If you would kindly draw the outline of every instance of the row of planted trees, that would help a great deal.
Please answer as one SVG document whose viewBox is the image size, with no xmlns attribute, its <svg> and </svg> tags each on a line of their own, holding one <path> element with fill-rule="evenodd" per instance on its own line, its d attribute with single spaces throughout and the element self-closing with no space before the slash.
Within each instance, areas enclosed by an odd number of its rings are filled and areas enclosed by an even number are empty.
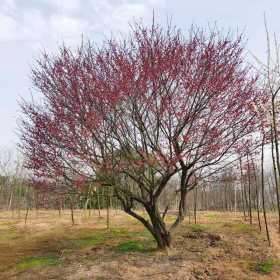
<svg viewBox="0 0 280 280">
<path fill-rule="evenodd" d="M 186 200 L 189 222 L 193 216 L 193 222 L 197 223 L 197 211 L 205 211 L 209 210 L 237 212 L 243 212 L 244 220 L 250 222 L 250 224 L 257 223 L 261 232 L 262 228 L 262 218 L 266 211 L 279 214 L 279 191 L 275 179 L 274 169 L 267 167 L 270 172 L 266 172 L 264 179 L 265 186 L 262 190 L 262 175 L 260 167 L 255 161 L 254 157 L 246 156 L 242 165 L 242 158 L 238 165 L 232 166 L 217 175 L 200 182 L 188 196 Z M 68 187 L 51 185 L 50 182 L 41 180 L 27 180 L 19 176 L 23 174 L 11 174 L 11 176 L 1 176 L 0 189 L 0 198 L 2 210 L 11 210 L 12 218 L 24 218 L 27 224 L 28 214 L 29 210 L 51 209 L 57 210 L 59 218 L 64 209 L 71 209 L 71 219 L 73 226 L 75 223 L 75 209 L 83 209 L 85 215 L 91 216 L 92 211 L 96 212 L 94 217 L 103 217 L 102 209 L 106 209 L 106 227 L 110 228 L 110 209 L 121 209 L 121 204 L 114 194 L 114 189 L 110 186 L 100 188 L 96 187 L 90 182 L 85 183 L 79 187 L 75 186 Z M 162 194 L 159 200 L 159 208 L 161 212 L 165 211 L 167 206 L 169 211 L 172 213 L 179 207 L 180 196 L 176 193 L 178 180 L 174 180 Z M 257 213 L 257 220 L 253 221 L 253 213 Z M 143 210 L 140 203 L 137 207 L 139 211 Z M 267 227 L 267 218 L 265 217 L 264 226 Z M 267 232 L 268 240 L 270 243 L 268 227 Z M 16 166 L 20 166 L 18 162 Z"/>
<path fill-rule="evenodd" d="M 247 63 L 241 36 L 225 35 L 217 29 L 206 31 L 193 26 L 186 35 L 180 30 L 170 25 L 165 29 L 155 24 L 149 27 L 136 23 L 126 38 L 108 40 L 99 48 L 90 43 L 84 43 L 75 51 L 63 46 L 56 56 L 44 53 L 33 69 L 34 93 L 40 93 L 40 102 L 22 102 L 21 140 L 20 147 L 26 161 L 25 167 L 30 170 L 41 188 L 47 190 L 50 185 L 49 193 L 65 193 L 92 185 L 96 190 L 110 188 L 124 211 L 142 223 L 156 240 L 159 249 L 171 246 L 173 232 L 184 219 L 189 208 L 187 194 L 194 190 L 196 199 L 202 185 L 216 184 L 220 180 L 228 196 L 225 169 L 240 163 L 240 175 L 239 186 L 244 214 L 248 208 L 250 217 L 255 194 L 257 209 L 265 210 L 265 201 L 264 146 L 271 142 L 275 148 L 274 181 L 277 190 L 280 167 L 278 147 L 277 108 L 278 78 L 272 79 L 277 73 L 271 70 L 270 57 L 266 66 L 262 65 L 262 72 L 257 71 Z M 165 222 L 166 214 L 176 199 L 176 220 L 170 225 Z M 225 195 L 225 208 L 231 204 Z M 251 157 L 260 159 L 261 164 L 254 162 Z M 239 206 L 235 197 L 235 208 Z M 260 207 L 260 195 L 263 199 Z M 163 209 L 161 201 L 165 201 Z M 174 180 L 175 186 L 171 187 Z"/>
<path fill-rule="evenodd" d="M 260 226 L 260 212 L 263 212 L 262 201 L 262 195 L 264 195 L 267 211 L 278 214 L 278 197 L 277 193 L 278 189 L 275 183 L 272 170 L 265 175 L 265 188 L 263 194 L 261 187 L 261 174 L 260 169 L 255 167 L 255 163 L 248 167 L 248 162 L 241 171 L 239 167 L 235 169 L 230 168 L 219 175 L 207 181 L 201 182 L 187 197 L 187 208 L 188 216 L 194 216 L 194 221 L 196 221 L 196 211 L 206 211 L 210 210 L 219 211 L 243 212 L 244 219 L 252 224 L 252 213 L 257 213 L 258 221 Z M 11 210 L 12 216 L 15 218 L 25 217 L 27 220 L 26 212 L 30 209 L 40 210 L 45 209 L 57 210 L 59 217 L 64 209 L 71 209 L 71 215 L 72 223 L 75 224 L 74 217 L 75 208 L 84 210 L 85 214 L 91 216 L 91 211 L 96 211 L 95 216 L 102 216 L 102 209 L 110 210 L 108 209 L 121 209 L 121 205 L 118 199 L 114 195 L 114 191 L 112 187 L 97 188 L 91 185 L 86 184 L 78 188 L 74 186 L 66 191 L 65 187 L 52 187 L 43 181 L 31 181 L 18 177 L 12 183 L 12 178 L 5 179 L 2 175 L 0 185 L 1 190 L 0 194 L 1 210 Z M 176 192 L 177 181 L 173 181 L 162 194 L 159 200 L 159 208 L 162 213 L 168 204 L 169 210 L 173 213 L 178 208 L 179 202 L 179 197 Z M 143 210 L 140 204 L 138 206 L 139 211 Z M 21 216 L 21 212 L 26 213 Z M 109 226 L 109 220 L 106 225 Z"/>
</svg>

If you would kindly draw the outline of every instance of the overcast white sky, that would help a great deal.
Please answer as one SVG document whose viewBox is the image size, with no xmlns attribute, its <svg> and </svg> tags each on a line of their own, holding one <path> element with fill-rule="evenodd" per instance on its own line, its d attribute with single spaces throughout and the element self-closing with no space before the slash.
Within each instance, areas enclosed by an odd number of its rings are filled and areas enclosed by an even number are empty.
<svg viewBox="0 0 280 280">
<path fill-rule="evenodd" d="M 20 96 L 26 98 L 30 97 L 30 68 L 38 56 L 39 51 L 43 49 L 54 51 L 63 42 L 74 46 L 79 44 L 82 34 L 94 41 L 100 42 L 105 36 L 119 32 L 128 32 L 128 23 L 135 19 L 142 18 L 147 25 L 151 23 L 153 9 L 154 9 L 156 21 L 165 25 L 167 17 L 171 17 L 174 24 L 183 29 L 188 29 L 192 23 L 203 26 L 217 22 L 218 26 L 227 30 L 229 28 L 233 29 L 244 30 L 248 39 L 247 48 L 259 57 L 265 57 L 265 35 L 263 21 L 263 15 L 265 11 L 271 30 L 280 36 L 280 22 L 279 18 L 280 6 L 280 0 L 197 0 L 193 1 L 187 0 L 67 0 L 0 0 L 0 130 L 0 148 L 15 146 L 17 141 L 16 130 L 16 123 L 19 113 L 18 101 Z"/>
</svg>

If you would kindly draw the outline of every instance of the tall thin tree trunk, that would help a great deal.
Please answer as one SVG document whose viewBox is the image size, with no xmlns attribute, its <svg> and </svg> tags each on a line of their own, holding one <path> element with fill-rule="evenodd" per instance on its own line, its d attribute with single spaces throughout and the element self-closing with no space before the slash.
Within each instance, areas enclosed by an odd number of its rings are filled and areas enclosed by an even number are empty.
<svg viewBox="0 0 280 280">
<path fill-rule="evenodd" d="M 269 229 L 268 228 L 267 219 L 265 203 L 265 194 L 264 177 L 264 140 L 263 138 L 261 149 L 261 176 L 262 194 L 262 203 L 263 213 L 265 225 L 267 238 L 270 247 L 271 244 L 270 241 Z"/>
<path fill-rule="evenodd" d="M 242 184 L 241 182 L 240 196 L 241 195 L 242 210 L 243 210 L 244 221 L 246 221 L 246 215 L 245 204 L 243 191 Z"/>
<path fill-rule="evenodd" d="M 261 225 L 260 215 L 259 202 L 259 183 L 258 185 L 256 170 L 254 162 L 252 156 L 251 159 L 253 168 L 254 180 L 255 180 L 256 194 L 256 202 L 257 214 L 259 230 L 261 231 L 262 230 Z"/>
<path fill-rule="evenodd" d="M 74 217 L 74 209 L 72 197 L 70 197 L 70 204 L 71 216 L 72 226 L 76 225 L 75 224 Z"/>
<path fill-rule="evenodd" d="M 25 217 L 25 226 L 27 223 L 28 216 L 29 210 L 29 206 L 27 206 Z"/>
<path fill-rule="evenodd" d="M 249 206 L 249 211 L 250 225 L 252 225 L 252 210 L 251 195 L 251 173 L 250 171 L 249 158 L 247 153 L 247 163 L 248 169 L 247 173 L 248 179 L 248 190 Z"/>
<path fill-rule="evenodd" d="M 243 176 L 242 165 L 242 161 L 240 157 L 239 161 L 240 167 L 240 172 L 241 180 L 240 178 L 241 188 L 243 205 L 244 217 L 245 221 L 247 220 L 246 209 L 247 208 L 248 210 L 248 203 L 246 194 L 245 185 L 243 182 Z"/>
<path fill-rule="evenodd" d="M 237 212 L 237 192 L 236 185 L 234 185 L 234 209 L 235 215 Z"/>
<path fill-rule="evenodd" d="M 273 187 L 273 182 L 270 183 L 270 180 L 268 180 L 268 191 L 267 189 L 269 199 L 270 201 L 269 206 L 270 204 L 270 208 L 269 209 L 274 212 L 276 211 L 276 208 L 274 202 Z"/>
<path fill-rule="evenodd" d="M 13 196 L 14 192 L 12 187 L 9 200 L 8 209 L 9 212 L 12 206 Z"/>
<path fill-rule="evenodd" d="M 277 200 L 278 220 L 278 231 L 280 234 L 280 206 L 279 187 L 277 175 L 276 165 L 274 153 L 274 147 L 273 132 L 273 128 L 271 128 L 271 135 L 272 133 L 271 142 L 271 151 L 273 166 L 273 171 L 275 183 L 275 187 Z"/>
<path fill-rule="evenodd" d="M 106 208 L 107 212 L 106 219 L 106 224 L 108 230 L 110 227 L 110 196 L 109 189 L 107 186 L 106 199 Z"/>
<path fill-rule="evenodd" d="M 194 190 L 194 219 L 196 225 L 197 222 L 197 185 Z"/>
<path fill-rule="evenodd" d="M 97 197 L 98 210 L 98 214 L 99 218 L 101 217 L 101 213 L 100 209 L 101 207 L 100 206 L 100 202 L 99 193 L 96 193 Z"/>
<path fill-rule="evenodd" d="M 189 225 L 191 222 L 191 214 L 190 207 L 188 207 L 188 219 L 189 217 L 188 221 Z"/>
<path fill-rule="evenodd" d="M 30 206 L 29 195 L 29 188 L 28 186 L 26 193 L 26 207 L 25 222 L 25 226 L 27 224 L 27 220 Z"/>
</svg>

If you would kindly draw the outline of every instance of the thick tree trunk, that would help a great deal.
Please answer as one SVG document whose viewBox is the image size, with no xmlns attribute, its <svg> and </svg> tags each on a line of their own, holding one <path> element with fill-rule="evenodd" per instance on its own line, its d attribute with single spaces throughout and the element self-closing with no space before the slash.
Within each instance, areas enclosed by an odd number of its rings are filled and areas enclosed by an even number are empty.
<svg viewBox="0 0 280 280">
<path fill-rule="evenodd" d="M 146 207 L 146 211 L 148 212 L 150 218 L 151 224 L 151 230 L 150 231 L 157 243 L 158 248 L 161 249 L 165 249 L 171 246 L 171 236 L 169 231 L 167 230 L 166 225 L 163 220 L 157 208 L 156 203 L 154 203 L 150 206 Z"/>
<path fill-rule="evenodd" d="M 164 250 L 171 247 L 171 236 L 169 232 L 163 233 L 159 231 L 153 234 L 153 235 L 156 240 L 158 249 L 160 249 Z"/>
<path fill-rule="evenodd" d="M 171 242 L 172 240 L 170 232 L 166 229 L 165 223 L 162 220 L 159 214 L 155 209 L 151 208 L 146 209 L 147 213 L 149 214 L 150 220 L 150 221 L 147 220 L 135 212 L 130 208 L 128 208 L 124 207 L 124 211 L 128 214 L 140 221 L 151 234 L 155 240 L 157 244 L 157 248 L 163 250 L 167 249 L 171 246 Z"/>
<path fill-rule="evenodd" d="M 158 249 L 167 249 L 171 247 L 172 243 L 172 233 L 178 225 L 180 225 L 184 219 L 186 214 L 186 196 L 189 190 L 193 190 L 197 185 L 193 183 L 189 188 L 186 187 L 187 179 L 188 179 L 186 171 L 182 171 L 182 176 L 183 180 L 181 180 L 180 199 L 177 218 L 170 228 L 168 228 L 164 221 L 164 215 L 161 215 L 158 206 L 158 200 L 160 192 L 153 194 L 151 192 L 148 201 L 145 201 L 141 198 L 135 200 L 141 203 L 144 207 L 149 216 L 149 219 L 146 219 L 132 209 L 136 207 L 128 195 L 128 197 L 123 196 L 123 194 L 115 190 L 117 197 L 122 204 L 124 211 L 141 222 L 151 234 L 154 238 L 157 243 Z M 163 183 L 167 184 L 167 181 Z"/>
</svg>

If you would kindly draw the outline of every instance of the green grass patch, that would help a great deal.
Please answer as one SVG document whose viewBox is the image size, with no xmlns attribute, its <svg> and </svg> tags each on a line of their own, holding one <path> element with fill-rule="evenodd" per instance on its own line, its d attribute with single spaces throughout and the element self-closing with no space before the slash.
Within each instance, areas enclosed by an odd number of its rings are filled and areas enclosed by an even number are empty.
<svg viewBox="0 0 280 280">
<path fill-rule="evenodd" d="M 104 236 L 97 234 L 93 235 L 87 236 L 77 239 L 70 240 L 71 247 L 77 248 L 81 248 L 89 246 L 102 244 L 104 241 Z"/>
<path fill-rule="evenodd" d="M 110 228 L 109 234 L 116 237 L 124 236 L 128 236 L 132 233 L 130 232 L 125 228 L 112 228 L 111 230 Z"/>
<path fill-rule="evenodd" d="M 191 226 L 190 224 L 190 229 L 192 232 L 199 233 L 204 232 L 206 230 L 205 226 L 204 226 L 200 224 L 192 224 Z"/>
<path fill-rule="evenodd" d="M 142 242 L 137 240 L 133 240 L 129 241 L 122 243 L 115 247 L 116 250 L 122 253 L 129 252 L 143 252 L 144 250 L 144 246 Z"/>
<path fill-rule="evenodd" d="M 268 274 L 272 272 L 273 270 L 278 269 L 280 268 L 280 260 L 274 260 L 270 258 L 264 260 L 252 263 L 249 266 L 252 271 L 255 271 L 262 274 Z"/>
<path fill-rule="evenodd" d="M 82 236 L 79 238 L 74 239 L 70 240 L 70 242 L 73 246 L 75 248 L 79 248 L 88 246 L 105 244 L 113 240 L 123 240 L 130 239 L 136 236 L 146 238 L 150 236 L 150 233 L 146 231 L 141 231 L 135 232 L 122 228 L 116 228 L 105 231 L 98 231 L 96 232 L 94 231 L 90 234 L 85 235 L 87 236 Z"/>
<path fill-rule="evenodd" d="M 153 236 L 152 235 L 149 231 L 145 229 L 146 230 L 134 232 L 131 232 L 131 237 L 135 237 L 136 236 L 140 238 L 140 239 L 142 238 L 150 240 L 153 240 Z"/>
<path fill-rule="evenodd" d="M 19 238 L 19 236 L 17 232 L 13 230 L 0 230 L 0 242 L 3 241 L 7 241 Z"/>
<path fill-rule="evenodd" d="M 147 241 L 146 243 L 148 244 L 152 242 L 152 236 L 148 231 L 144 230 L 139 231 L 135 232 L 136 231 L 130 231 L 124 228 L 113 228 L 109 230 L 104 230 L 100 231 L 100 230 L 89 232 L 85 232 L 79 235 L 75 235 L 73 239 L 68 238 L 62 241 L 61 248 L 73 249 L 86 248 L 84 247 L 99 245 L 112 245 L 112 241 L 120 241 L 118 242 L 124 241 L 124 242 L 128 240 L 136 237 Z"/>
<path fill-rule="evenodd" d="M 132 238 L 136 233 L 132 231 L 130 231 L 124 228 L 113 228 L 108 231 L 105 232 L 104 235 L 106 239 L 110 239 L 115 238 L 113 239 L 124 238 Z M 138 235 L 138 232 L 137 233 Z"/>
<path fill-rule="evenodd" d="M 54 256 L 45 256 L 43 257 L 27 257 L 21 260 L 16 266 L 18 269 L 23 270 L 29 269 L 31 268 L 49 266 L 54 266 L 59 264 L 59 260 Z"/>
<path fill-rule="evenodd" d="M 207 214 L 204 216 L 210 220 L 216 220 L 218 217 L 218 215 L 214 213 L 211 213 Z"/>
<path fill-rule="evenodd" d="M 233 228 L 238 232 L 245 233 L 250 233 L 252 231 L 252 227 L 248 224 L 242 223 L 236 223 L 238 224 L 233 224 Z"/>
<path fill-rule="evenodd" d="M 150 250 L 151 250 L 151 242 L 147 242 L 140 240 L 131 240 L 129 241 L 128 241 L 121 243 L 114 248 L 114 250 L 121 253 L 132 252 L 146 252 Z"/>
<path fill-rule="evenodd" d="M 147 230 L 146 229 L 140 230 L 134 231 L 136 230 L 128 230 L 124 228 L 114 228 L 109 231 L 104 232 L 104 235 L 105 239 L 113 239 L 111 238 L 118 239 L 132 239 L 137 236 L 137 238 L 143 238 L 148 239 L 152 238 L 152 237 L 151 233 Z"/>
<path fill-rule="evenodd" d="M 230 233 L 243 234 L 248 234 L 253 233 L 255 232 L 255 228 L 252 226 L 248 224 L 244 223 L 225 223 L 224 222 L 223 227 L 226 231 L 232 232 Z"/>
</svg>

